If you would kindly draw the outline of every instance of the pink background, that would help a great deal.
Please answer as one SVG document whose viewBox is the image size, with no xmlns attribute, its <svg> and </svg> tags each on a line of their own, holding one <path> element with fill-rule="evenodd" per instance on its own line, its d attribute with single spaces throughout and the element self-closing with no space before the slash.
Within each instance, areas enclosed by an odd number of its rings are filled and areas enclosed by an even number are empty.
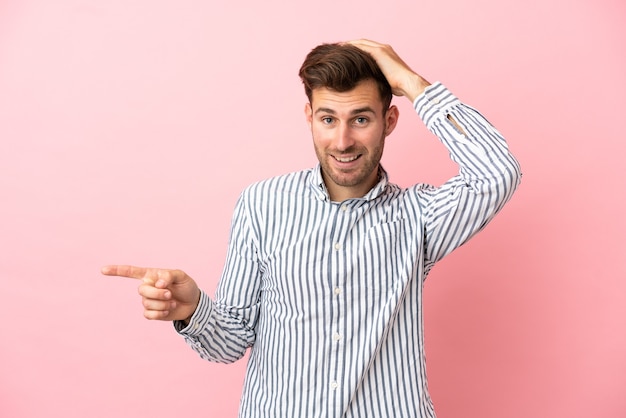
<svg viewBox="0 0 626 418">
<path fill-rule="evenodd" d="M 305 54 L 318 43 L 364 37 L 392 44 L 404 59 L 431 81 L 441 80 L 467 103 L 477 107 L 505 134 L 525 173 L 520 191 L 490 227 L 435 268 L 427 282 L 425 306 L 430 389 L 440 417 L 626 417 L 626 228 L 624 112 L 626 108 L 626 7 L 622 0 L 418 1 L 321 0 L 316 2 L 112 0 L 5 0 L 0 3 L 0 267 L 2 320 L 0 324 L 0 417 L 235 417 L 246 362 L 219 366 L 200 360 L 173 331 L 170 323 L 144 321 L 134 281 L 100 276 L 101 264 L 124 263 L 185 269 L 212 295 L 222 269 L 232 209 L 240 190 L 252 181 L 314 165 L 315 158 L 303 114 L 305 97 L 296 72 Z M 440 183 L 455 172 L 442 146 L 426 132 L 406 100 L 395 100 L 401 111 L 400 125 L 389 141 L 384 161 L 393 181 L 405 186 L 418 181 Z"/>
</svg>

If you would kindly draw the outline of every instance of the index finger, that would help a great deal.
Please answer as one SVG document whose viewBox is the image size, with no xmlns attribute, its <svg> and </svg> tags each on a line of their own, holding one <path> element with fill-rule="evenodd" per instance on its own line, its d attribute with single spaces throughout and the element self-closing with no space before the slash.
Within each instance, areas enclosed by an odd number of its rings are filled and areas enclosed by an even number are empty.
<svg viewBox="0 0 626 418">
<path fill-rule="evenodd" d="M 117 276 L 130 278 L 137 279 L 144 279 L 148 274 L 150 269 L 128 265 L 108 265 L 101 268 L 101 274 L 109 276 Z"/>
<path fill-rule="evenodd" d="M 355 39 L 353 40 L 347 41 L 344 43 L 350 44 L 368 52 L 372 53 L 374 51 L 384 49 L 388 49 L 386 50 L 393 49 L 388 45 L 366 39 Z"/>
</svg>

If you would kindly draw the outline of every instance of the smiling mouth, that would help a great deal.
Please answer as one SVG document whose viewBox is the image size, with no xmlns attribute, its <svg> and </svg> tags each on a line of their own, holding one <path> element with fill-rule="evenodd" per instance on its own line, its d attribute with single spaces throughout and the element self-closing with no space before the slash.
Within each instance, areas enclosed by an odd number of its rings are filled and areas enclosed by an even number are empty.
<svg viewBox="0 0 626 418">
<path fill-rule="evenodd" d="M 360 153 L 359 155 L 349 156 L 344 157 L 334 156 L 333 154 L 333 158 L 339 162 L 344 163 L 348 163 L 354 161 L 360 157 Z"/>
</svg>

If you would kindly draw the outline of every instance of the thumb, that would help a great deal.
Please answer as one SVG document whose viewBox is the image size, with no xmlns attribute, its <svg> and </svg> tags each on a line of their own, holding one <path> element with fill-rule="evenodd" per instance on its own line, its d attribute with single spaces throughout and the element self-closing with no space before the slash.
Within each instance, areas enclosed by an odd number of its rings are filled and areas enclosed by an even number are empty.
<svg viewBox="0 0 626 418">
<path fill-rule="evenodd" d="M 173 277 L 170 271 L 166 270 L 158 270 L 156 280 L 153 285 L 157 288 L 164 289 L 168 287 L 173 281 Z"/>
<path fill-rule="evenodd" d="M 173 270 L 161 269 L 157 271 L 156 278 L 153 285 L 157 288 L 164 289 L 172 285 L 182 282 L 187 276 L 183 271 L 179 270 Z"/>
</svg>

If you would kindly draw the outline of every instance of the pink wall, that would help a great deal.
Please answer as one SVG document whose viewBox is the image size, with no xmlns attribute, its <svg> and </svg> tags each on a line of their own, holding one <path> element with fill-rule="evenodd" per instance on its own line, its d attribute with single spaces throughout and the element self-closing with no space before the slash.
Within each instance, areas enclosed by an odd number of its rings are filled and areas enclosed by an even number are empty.
<svg viewBox="0 0 626 418">
<path fill-rule="evenodd" d="M 428 279 L 425 302 L 428 362 L 431 392 L 440 417 L 626 417 L 626 306 L 624 130 L 626 103 L 626 7 L 622 0 L 484 1 L 320 1 L 311 3 L 266 1 L 227 2 L 143 0 L 4 0 L 0 5 L 0 272 L 3 319 L 0 324 L 0 417 L 192 417 L 235 416 L 245 364 L 215 365 L 200 360 L 166 323 L 144 321 L 134 281 L 100 276 L 99 267 L 110 262 L 183 268 L 212 294 L 222 267 L 231 213 L 237 194 L 251 181 L 310 166 L 316 162 L 302 112 L 305 99 L 296 72 L 306 52 L 320 42 L 365 37 L 392 44 L 404 59 L 431 81 L 440 80 L 504 131 L 525 172 L 522 187 L 511 203 L 485 232 L 439 265 Z M 454 172 L 445 152 L 424 130 L 406 102 L 397 101 L 403 117 L 386 150 L 385 163 L 394 181 L 406 186 L 417 181 L 440 182 Z"/>
</svg>

